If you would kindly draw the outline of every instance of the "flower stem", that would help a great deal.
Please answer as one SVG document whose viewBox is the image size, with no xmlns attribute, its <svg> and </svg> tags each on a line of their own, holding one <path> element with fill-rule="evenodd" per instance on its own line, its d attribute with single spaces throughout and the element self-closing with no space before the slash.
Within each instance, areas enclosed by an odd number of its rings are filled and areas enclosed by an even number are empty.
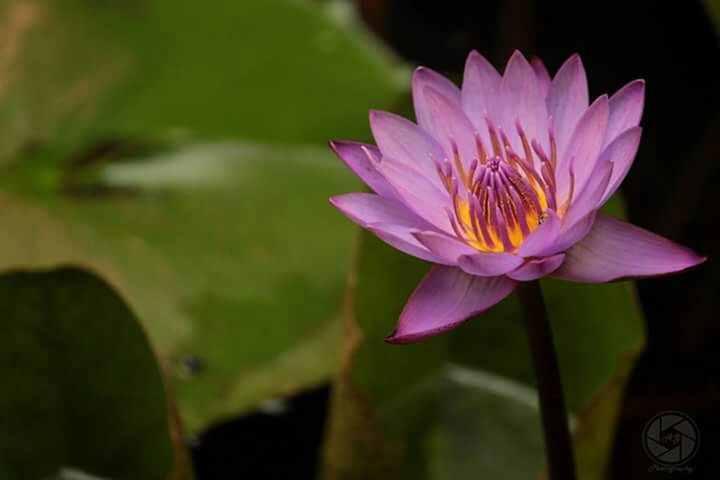
<svg viewBox="0 0 720 480">
<path fill-rule="evenodd" d="M 549 319 L 538 280 L 529 282 L 521 282 L 516 290 L 525 316 L 530 348 L 538 387 L 539 403 L 544 433 L 544 437 L 550 480 L 576 480 L 576 475 L 572 445 L 568 425 L 568 417 L 565 405 L 558 363 Z"/>
</svg>

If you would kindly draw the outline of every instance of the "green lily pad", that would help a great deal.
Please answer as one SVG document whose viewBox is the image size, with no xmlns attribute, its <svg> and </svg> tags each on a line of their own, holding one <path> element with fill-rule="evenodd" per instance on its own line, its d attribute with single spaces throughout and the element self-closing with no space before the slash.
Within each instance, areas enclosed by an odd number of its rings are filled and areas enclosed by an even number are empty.
<svg viewBox="0 0 720 480">
<path fill-rule="evenodd" d="M 45 478 L 63 471 L 61 478 L 84 478 L 79 476 L 70 477 L 68 472 L 91 472 L 99 477 L 155 480 L 163 478 L 191 478 L 187 464 L 174 466 L 170 416 L 161 373 L 149 344 L 135 317 L 117 294 L 96 275 L 71 267 L 43 273 L 16 272 L 0 275 L 0 339 L 0 371 L 3 380 L 0 395 L 0 478 Z"/>
<path fill-rule="evenodd" d="M 329 137 L 354 138 L 368 134 L 364 119 L 368 106 L 386 107 L 400 91 L 396 72 L 382 51 L 358 31 L 335 20 L 326 7 L 293 0 L 268 0 L 261 2 L 214 1 L 212 8 L 191 0 L 144 0 L 97 2 L 82 0 L 9 0 L 0 7 L 0 127 L 0 160 L 12 161 L 29 154 L 56 164 L 98 143 L 158 136 L 190 136 L 215 139 L 238 138 L 278 142 L 326 142 Z"/>
<path fill-rule="evenodd" d="M 358 187 L 348 172 L 331 159 L 327 149 L 309 148 L 304 149 L 236 144 L 210 147 L 201 145 L 182 147 L 175 158 L 181 167 L 168 160 L 169 156 L 107 169 L 105 183 L 118 188 L 131 180 L 137 170 L 150 172 L 158 167 L 180 170 L 195 162 L 207 173 L 215 160 L 219 171 L 217 179 L 185 185 L 176 175 L 161 175 L 162 179 L 174 178 L 171 184 L 155 185 L 129 193 L 109 194 L 101 198 L 72 196 L 26 199 L 6 197 L 0 210 L 0 223 L 13 235 L 0 237 L 0 268 L 39 267 L 70 262 L 94 267 L 115 283 L 138 314 L 172 374 L 181 414 L 188 431 L 196 431 L 216 419 L 234 414 L 272 396 L 287 394 L 322 381 L 335 371 L 340 328 L 337 319 L 353 229 L 326 203 L 330 194 Z"/>
<path fill-rule="evenodd" d="M 337 368 L 338 312 L 347 273 L 352 229 L 326 202 L 330 195 L 357 188 L 357 183 L 324 146 L 331 137 L 362 138 L 370 134 L 365 118 L 368 107 L 388 108 L 400 92 L 397 66 L 351 22 L 340 22 L 323 4 L 292 0 L 271 0 L 259 2 L 217 1 L 211 7 L 189 0 L 90 2 L 83 0 L 17 0 L 0 5 L 0 44 L 0 77 L 0 180 L 1 268 L 42 268 L 70 262 L 100 271 L 122 293 L 141 320 L 172 377 L 182 419 L 191 433 L 267 399 L 324 381 Z"/>
</svg>

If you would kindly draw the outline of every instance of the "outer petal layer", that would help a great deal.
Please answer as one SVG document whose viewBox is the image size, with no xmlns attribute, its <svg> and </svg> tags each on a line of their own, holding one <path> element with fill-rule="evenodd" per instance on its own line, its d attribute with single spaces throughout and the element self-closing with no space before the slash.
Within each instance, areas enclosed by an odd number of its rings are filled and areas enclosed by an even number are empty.
<svg viewBox="0 0 720 480">
<path fill-rule="evenodd" d="M 685 248 L 653 233 L 606 215 L 598 214 L 592 229 L 586 237 L 566 252 L 565 263 L 552 275 L 567 280 L 592 283 L 601 283 L 625 278 L 653 276 L 681 271 L 701 263 L 706 259 Z"/>
<path fill-rule="evenodd" d="M 509 295 L 514 289 L 516 282 L 504 276 L 494 277 L 479 277 L 468 275 L 458 268 L 441 266 L 437 266 L 432 268 L 413 293 L 401 314 L 396 331 L 385 340 L 391 343 L 407 343 L 417 341 L 452 329 L 471 317 L 485 311 Z"/>
<path fill-rule="evenodd" d="M 560 158 L 563 157 L 565 150 L 569 144 L 570 138 L 578 122 L 588 106 L 589 101 L 587 81 L 585 71 L 579 55 L 575 54 L 566 61 L 558 71 L 551 84 L 548 92 L 547 101 L 548 112 L 553 119 Z"/>
<path fill-rule="evenodd" d="M 459 256 L 467 255 L 477 253 L 475 249 L 453 237 L 443 234 L 430 231 L 413 232 L 414 237 L 424 246 L 437 258 L 441 260 L 439 263 L 453 266 L 457 265 Z"/>
<path fill-rule="evenodd" d="M 570 142 L 558 165 L 558 194 L 561 199 L 567 195 L 569 188 L 569 171 L 571 164 L 575 167 L 575 189 L 582 189 L 595 168 L 603 146 L 609 113 L 609 109 L 607 96 L 603 95 L 594 101 L 581 117 L 571 137 Z"/>
<path fill-rule="evenodd" d="M 460 104 L 460 89 L 444 76 L 426 67 L 418 67 L 414 73 L 412 83 L 412 90 L 414 107 L 417 123 L 428 132 L 432 133 L 433 115 L 429 107 L 427 97 L 425 92 L 425 88 L 429 87 L 438 92 L 452 102 Z"/>
<path fill-rule="evenodd" d="M 487 132 L 485 117 L 486 112 L 493 116 L 499 93 L 500 83 L 502 78 L 495 68 L 481 55 L 476 51 L 472 51 L 468 57 L 465 67 L 461 95 L 461 100 L 463 109 L 473 123 L 480 137 L 486 146 L 490 145 L 490 139 Z"/>
<path fill-rule="evenodd" d="M 376 164 L 380 159 L 380 153 L 376 146 L 347 141 L 334 141 L 329 144 L 333 150 L 344 163 L 369 187 L 379 195 L 389 198 L 395 198 L 394 190 L 376 169 Z"/>
<path fill-rule="evenodd" d="M 378 170 L 393 188 L 398 198 L 411 210 L 442 231 L 452 232 L 452 228 L 447 215 L 446 209 L 450 204 L 448 193 L 440 189 L 411 166 L 398 162 L 391 158 L 385 157 L 377 165 Z"/>
<path fill-rule="evenodd" d="M 410 211 L 398 201 L 381 197 L 370 193 L 351 193 L 330 198 L 330 203 L 356 223 L 374 233 L 385 242 L 403 252 L 427 261 L 438 262 L 437 258 L 410 233 L 416 229 L 424 229 L 431 228 L 426 222 Z"/>
<path fill-rule="evenodd" d="M 500 107 L 497 112 L 499 124 L 509 135 L 508 140 L 513 149 L 517 152 L 522 152 L 523 147 L 518 136 L 512 134 L 516 128 L 516 121 L 520 122 L 528 137 L 537 141 L 548 151 L 548 111 L 546 106 L 545 97 L 542 93 L 535 71 L 530 64 L 519 51 L 515 51 L 508 62 L 500 86 Z"/>
<path fill-rule="evenodd" d="M 404 227 L 393 224 L 374 224 L 367 227 L 369 231 L 373 233 L 384 242 L 400 251 L 420 259 L 433 263 L 443 263 L 441 260 L 429 251 L 414 238 L 411 231 Z"/>
<path fill-rule="evenodd" d="M 548 71 L 544 64 L 539 58 L 536 57 L 531 60 L 531 64 L 536 75 L 540 91 L 543 97 L 547 97 L 548 92 L 552 81 Z"/>
<path fill-rule="evenodd" d="M 330 203 L 356 223 L 363 227 L 378 223 L 388 223 L 401 225 L 409 228 L 420 229 L 426 228 L 428 224 L 398 201 L 386 198 L 370 193 L 351 193 L 330 197 Z"/>
<path fill-rule="evenodd" d="M 431 130 L 435 139 L 445 148 L 446 158 L 453 159 L 457 151 L 463 163 L 468 166 L 477 153 L 476 141 L 473 133 L 474 127 L 459 104 L 455 103 L 431 87 L 426 87 L 424 92 L 428 107 L 431 114 L 431 119 L 428 126 Z"/>
<path fill-rule="evenodd" d="M 616 92 L 609 100 L 610 113 L 605 143 L 607 144 L 614 140 L 617 136 L 626 130 L 639 124 L 643 112 L 644 104 L 645 81 L 641 80 L 636 80 L 629 83 Z"/>
<path fill-rule="evenodd" d="M 404 118 L 391 113 L 379 111 L 370 111 L 370 123 L 373 135 L 383 156 L 388 157 L 413 168 L 423 175 L 427 180 L 442 188 L 436 171 L 437 165 L 445 156 L 441 147 L 430 135 L 415 124 Z"/>
<path fill-rule="evenodd" d="M 639 146 L 642 131 L 641 127 L 632 127 L 616 137 L 614 141 L 609 144 L 601 155 L 600 161 L 606 159 L 614 164 L 611 176 L 605 192 L 600 203 L 604 204 L 614 192 L 615 193 L 626 176 L 633 162 Z"/>
</svg>

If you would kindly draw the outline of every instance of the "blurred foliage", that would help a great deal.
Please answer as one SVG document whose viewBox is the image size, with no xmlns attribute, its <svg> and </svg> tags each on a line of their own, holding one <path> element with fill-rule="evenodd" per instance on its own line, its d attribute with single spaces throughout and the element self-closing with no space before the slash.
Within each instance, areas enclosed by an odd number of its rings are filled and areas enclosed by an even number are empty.
<svg viewBox="0 0 720 480">
<path fill-rule="evenodd" d="M 50 163 L 57 163 L 99 141 L 165 135 L 185 135 L 215 138 L 243 137 L 257 141 L 326 142 L 329 137 L 357 137 L 367 132 L 365 114 L 369 106 L 387 106 L 398 90 L 393 71 L 378 50 L 356 31 L 343 27 L 324 10 L 304 1 L 266 0 L 259 2 L 214 1 L 212 8 L 191 0 L 139 0 L 97 2 L 85 0 L 5 0 L 0 8 L 0 45 L 0 130 L 5 158 L 30 149 L 36 155 L 43 153 Z"/>
<path fill-rule="evenodd" d="M 0 403 L 0 479 L 40 479 L 64 470 L 60 478 L 84 478 L 77 474 L 72 477 L 66 467 L 105 477 L 155 480 L 163 478 L 190 479 L 188 464 L 173 464 L 173 449 L 168 407 L 161 374 L 147 340 L 135 317 L 112 289 L 95 275 L 80 270 L 67 268 L 44 273 L 8 273 L 0 276 L 0 340 L 0 375 L 4 381 Z M 177 455 L 177 462 L 183 462 L 182 455 Z"/>
<path fill-rule="evenodd" d="M 331 423 L 325 451 L 325 479 L 406 478 L 461 479 L 483 474 L 522 479 L 542 468 L 543 452 L 538 429 L 526 426 L 523 432 L 517 432 L 516 442 L 502 440 L 513 428 L 508 418 L 531 420 L 539 429 L 540 421 L 536 407 L 528 408 L 527 392 L 534 381 L 525 332 L 515 296 L 449 334 L 408 346 L 387 345 L 381 340 L 392 331 L 405 301 L 427 269 L 427 265 L 390 248 L 363 232 L 357 252 L 345 310 L 346 336 L 342 365 L 333 401 Z M 631 284 L 582 285 L 543 279 L 542 284 L 552 319 L 567 400 L 571 411 L 578 415 L 576 442 L 581 479 L 603 479 L 623 388 L 632 360 L 644 343 L 644 331 Z M 466 369 L 463 378 L 470 379 L 459 386 L 456 371 L 459 365 Z M 617 215 L 621 210 L 616 199 L 608 208 Z M 464 393 L 447 394 L 460 388 Z"/>
<path fill-rule="evenodd" d="M 717 33 L 720 34 L 720 0 L 702 0 L 710 16 L 714 21 Z"/>
<path fill-rule="evenodd" d="M 396 69 L 356 26 L 337 20 L 338 11 L 294 0 L 252 2 L 218 1 L 211 7 L 189 0 L 106 2 L 79 0 L 3 1 L 0 11 L 0 164 L 6 164 L 0 175 L 0 222 L 5 233 L 0 238 L 0 268 L 40 268 L 69 262 L 93 268 L 114 283 L 135 310 L 172 374 L 185 427 L 192 433 L 225 416 L 234 415 L 264 399 L 325 380 L 335 369 L 339 329 L 335 320 L 346 273 L 352 227 L 326 204 L 329 195 L 358 188 L 355 180 L 323 146 L 329 137 L 362 138 L 368 136 L 366 113 L 369 106 L 388 108 L 399 92 Z M 323 142 L 322 146 L 291 146 Z"/>
</svg>

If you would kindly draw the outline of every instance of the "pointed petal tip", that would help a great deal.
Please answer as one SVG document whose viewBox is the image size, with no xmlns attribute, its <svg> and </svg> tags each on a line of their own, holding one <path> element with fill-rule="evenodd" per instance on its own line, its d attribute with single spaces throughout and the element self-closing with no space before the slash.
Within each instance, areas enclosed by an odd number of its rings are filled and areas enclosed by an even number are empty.
<svg viewBox="0 0 720 480">
<path fill-rule="evenodd" d="M 645 89 L 646 85 L 646 81 L 643 79 L 636 79 L 629 82 L 623 86 L 609 98 L 615 102 L 620 98 L 624 98 L 626 95 L 631 95 L 635 101 L 639 101 L 644 103 Z"/>
<path fill-rule="evenodd" d="M 576 52 L 571 55 L 560 67 L 557 72 L 558 74 L 562 71 L 566 71 L 569 73 L 574 71 L 578 72 L 582 72 L 584 79 L 584 65 L 580 54 Z"/>
<path fill-rule="evenodd" d="M 328 203 L 337 210 L 341 213 L 349 218 L 354 221 L 354 216 L 348 214 L 346 207 L 343 201 L 343 197 L 349 194 L 341 194 L 339 195 L 335 195 L 328 198 Z"/>
<path fill-rule="evenodd" d="M 371 124 L 378 121 L 382 121 L 389 118 L 400 118 L 405 120 L 405 118 L 397 114 L 390 112 L 382 110 L 376 109 L 371 109 L 368 114 Z"/>
<path fill-rule="evenodd" d="M 388 335 L 383 339 L 387 343 L 394 344 L 401 343 L 397 341 L 397 330 L 395 329 Z"/>
<path fill-rule="evenodd" d="M 566 261 L 553 276 L 572 281 L 592 283 L 601 283 L 631 279 L 652 277 L 679 273 L 704 262 L 707 257 L 699 255 L 689 248 L 675 243 L 665 238 L 636 226 L 610 216 L 599 214 L 591 231 L 584 239 L 567 251 Z"/>
<path fill-rule="evenodd" d="M 398 328 L 389 335 L 384 338 L 384 342 L 397 345 L 404 344 L 417 343 L 435 336 L 451 331 L 461 325 L 465 320 L 447 324 L 437 328 L 415 332 L 401 333 Z"/>
<path fill-rule="evenodd" d="M 517 62 L 521 62 L 521 63 L 530 65 L 527 59 L 524 55 L 519 49 L 515 49 L 509 59 L 506 65 L 505 71 L 505 75 L 506 75 L 511 65 Z"/>
<path fill-rule="evenodd" d="M 398 320 L 397 329 L 386 341 L 393 343 L 408 343 L 418 341 L 454 329 L 469 319 L 486 311 L 509 295 L 515 287 L 516 282 L 504 276 L 491 277 L 478 277 L 466 274 L 460 268 L 435 265 L 431 269 L 411 295 Z"/>
<path fill-rule="evenodd" d="M 647 83 L 645 79 L 635 79 L 627 83 L 618 90 L 619 91 L 625 90 L 628 89 L 637 89 L 644 90 L 646 83 Z"/>
<path fill-rule="evenodd" d="M 534 55 L 529 58 L 530 65 L 531 64 L 536 70 L 540 70 L 546 73 L 547 73 L 547 68 L 543 60 L 539 57 L 535 55 Z"/>
<path fill-rule="evenodd" d="M 399 335 L 396 329 L 392 333 L 384 338 L 384 342 L 390 344 L 396 345 L 400 345 L 418 342 L 422 340 L 431 336 L 431 334 L 427 335 Z"/>
<path fill-rule="evenodd" d="M 686 269 L 698 266 L 704 263 L 708 260 L 708 256 L 701 255 L 690 249 L 689 249 L 688 253 L 689 257 L 688 266 L 684 268 Z"/>
<path fill-rule="evenodd" d="M 371 121 L 372 121 L 380 116 L 382 116 L 385 112 L 376 109 L 372 109 L 368 111 L 368 116 L 370 120 Z"/>
<path fill-rule="evenodd" d="M 341 156 L 340 150 L 355 143 L 355 142 L 343 140 L 332 139 L 327 142 L 329 147 L 336 155 Z"/>
<path fill-rule="evenodd" d="M 420 337 L 409 335 L 405 336 L 401 335 L 397 335 L 396 331 L 384 338 L 384 342 L 389 344 L 396 345 L 400 345 L 418 342 L 422 340 L 428 336 L 420 336 Z"/>
<path fill-rule="evenodd" d="M 473 49 L 468 55 L 466 59 L 465 66 L 466 71 L 467 67 L 471 65 L 476 64 L 487 66 L 492 66 L 491 62 L 477 50 Z"/>
<path fill-rule="evenodd" d="M 422 81 L 429 76 L 429 69 L 424 66 L 417 66 L 413 72 L 412 77 L 411 84 L 415 85 Z"/>
<path fill-rule="evenodd" d="M 338 208 L 338 200 L 339 195 L 335 195 L 337 196 L 332 196 L 328 198 L 328 202 L 333 206 L 336 208 Z"/>
<path fill-rule="evenodd" d="M 481 58 L 485 58 L 479 52 L 477 49 L 472 49 L 469 53 L 467 57 L 467 61 L 468 60 L 480 57 Z"/>
<path fill-rule="evenodd" d="M 438 73 L 428 67 L 424 66 L 417 66 L 413 72 L 413 78 L 424 75 L 436 73 Z"/>
</svg>

